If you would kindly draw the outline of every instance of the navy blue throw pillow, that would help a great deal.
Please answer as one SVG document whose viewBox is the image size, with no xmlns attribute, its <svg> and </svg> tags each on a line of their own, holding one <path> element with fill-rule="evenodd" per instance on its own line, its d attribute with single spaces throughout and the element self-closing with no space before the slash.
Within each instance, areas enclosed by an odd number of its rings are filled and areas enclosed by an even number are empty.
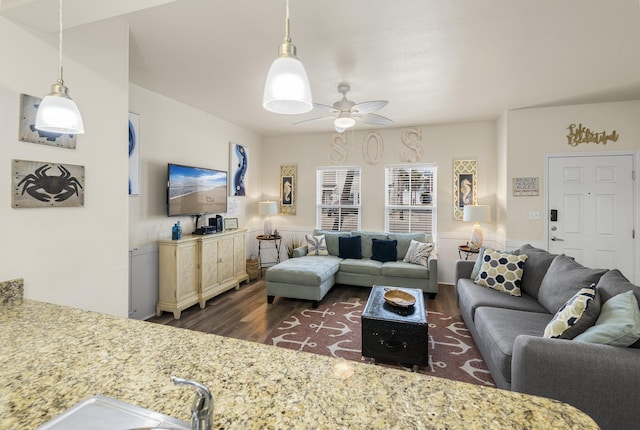
<svg viewBox="0 0 640 430">
<path fill-rule="evenodd" d="M 348 236 L 346 237 L 339 237 L 339 257 L 341 258 L 362 259 L 361 246 L 361 236 Z"/>
<path fill-rule="evenodd" d="M 372 241 L 372 259 L 382 262 L 397 261 L 397 240 L 385 240 L 373 238 Z"/>
</svg>

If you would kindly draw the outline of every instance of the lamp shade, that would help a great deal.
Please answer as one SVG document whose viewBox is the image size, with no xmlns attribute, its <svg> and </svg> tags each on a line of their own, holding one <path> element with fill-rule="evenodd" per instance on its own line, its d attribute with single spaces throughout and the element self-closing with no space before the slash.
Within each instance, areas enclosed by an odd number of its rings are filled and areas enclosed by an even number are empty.
<svg viewBox="0 0 640 430">
<path fill-rule="evenodd" d="M 295 56 L 280 56 L 273 61 L 268 73 L 264 89 L 263 100 L 263 107 L 267 110 L 275 113 L 284 114 L 299 114 L 308 112 L 313 108 L 312 99 L 309 81 L 304 67 L 301 61 Z"/>
<path fill-rule="evenodd" d="M 38 108 L 36 117 L 35 128 L 43 131 L 64 134 L 80 134 L 84 133 L 83 121 L 79 109 L 73 100 L 62 94 L 51 94 L 43 98 Z"/>
<path fill-rule="evenodd" d="M 465 205 L 463 209 L 463 221 L 468 222 L 485 222 L 490 221 L 490 207 L 487 205 Z"/>
<path fill-rule="evenodd" d="M 277 214 L 277 205 L 275 201 L 262 201 L 264 202 L 259 202 L 259 214 L 262 216 L 269 216 Z"/>
</svg>

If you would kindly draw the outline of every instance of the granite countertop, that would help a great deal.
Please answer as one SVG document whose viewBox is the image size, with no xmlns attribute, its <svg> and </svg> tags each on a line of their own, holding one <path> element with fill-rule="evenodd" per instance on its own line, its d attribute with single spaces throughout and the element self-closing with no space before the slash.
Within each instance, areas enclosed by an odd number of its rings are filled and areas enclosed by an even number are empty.
<svg viewBox="0 0 640 430">
<path fill-rule="evenodd" d="M 361 363 L 347 361 L 250 342 L 139 321 L 125 319 L 25 299 L 22 304 L 0 306 L 0 429 L 33 429 L 86 398 L 99 394 L 118 399 L 188 421 L 193 392 L 187 388 L 173 385 L 168 378 L 173 375 L 201 382 L 211 390 L 214 400 L 214 427 L 229 429 L 333 429 L 337 428 L 414 429 L 448 428 L 588 429 L 597 427 L 591 418 L 571 406 L 556 401 Z"/>
</svg>

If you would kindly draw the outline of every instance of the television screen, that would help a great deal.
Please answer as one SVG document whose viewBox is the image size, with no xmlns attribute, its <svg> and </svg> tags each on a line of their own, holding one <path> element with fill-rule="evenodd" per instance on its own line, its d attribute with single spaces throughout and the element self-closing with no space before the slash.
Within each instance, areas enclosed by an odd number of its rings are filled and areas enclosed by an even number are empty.
<svg viewBox="0 0 640 430">
<path fill-rule="evenodd" d="M 168 164 L 168 216 L 191 215 L 210 213 L 225 213 L 227 209 L 227 171 L 172 164 Z"/>
</svg>

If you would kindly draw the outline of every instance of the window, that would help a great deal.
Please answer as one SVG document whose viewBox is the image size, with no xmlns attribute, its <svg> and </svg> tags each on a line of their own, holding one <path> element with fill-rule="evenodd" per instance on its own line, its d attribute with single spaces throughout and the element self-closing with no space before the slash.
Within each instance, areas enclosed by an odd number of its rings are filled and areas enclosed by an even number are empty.
<svg viewBox="0 0 640 430">
<path fill-rule="evenodd" d="M 361 219 L 360 204 L 361 182 L 361 169 L 357 167 L 317 168 L 317 179 L 316 204 L 317 208 L 316 219 L 316 228 L 324 230 L 347 231 L 360 229 Z"/>
<path fill-rule="evenodd" d="M 437 165 L 402 165 L 398 166 L 386 166 L 385 171 L 385 187 L 386 191 L 385 202 L 385 231 L 398 233 L 409 232 L 425 232 L 433 235 L 435 229 L 437 209 L 436 202 L 436 187 Z"/>
</svg>

